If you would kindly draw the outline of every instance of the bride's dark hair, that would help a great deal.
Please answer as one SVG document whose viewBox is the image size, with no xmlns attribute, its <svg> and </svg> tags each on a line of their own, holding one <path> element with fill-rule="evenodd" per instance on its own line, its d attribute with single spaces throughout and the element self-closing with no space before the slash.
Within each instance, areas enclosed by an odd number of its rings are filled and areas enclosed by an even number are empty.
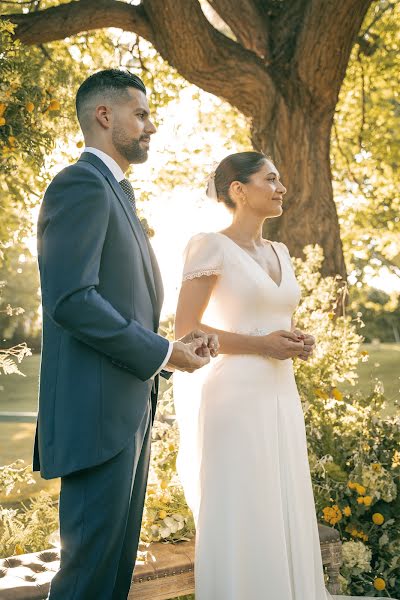
<svg viewBox="0 0 400 600">
<path fill-rule="evenodd" d="M 222 160 L 216 169 L 214 179 L 217 197 L 218 201 L 223 201 L 228 208 L 234 209 L 237 207 L 230 197 L 229 190 L 230 186 L 233 181 L 239 181 L 242 183 L 248 183 L 252 175 L 258 171 L 269 157 L 260 152 L 252 151 L 246 151 L 229 155 Z"/>
</svg>

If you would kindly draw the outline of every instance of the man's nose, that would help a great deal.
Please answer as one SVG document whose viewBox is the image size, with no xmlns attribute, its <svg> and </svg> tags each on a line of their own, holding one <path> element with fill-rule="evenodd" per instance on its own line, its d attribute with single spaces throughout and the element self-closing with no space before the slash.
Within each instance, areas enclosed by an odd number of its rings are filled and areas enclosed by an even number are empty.
<svg viewBox="0 0 400 600">
<path fill-rule="evenodd" d="M 150 135 L 154 134 L 157 130 L 154 124 L 150 121 L 148 121 L 148 123 L 145 130 L 146 130 L 146 133 Z"/>
</svg>

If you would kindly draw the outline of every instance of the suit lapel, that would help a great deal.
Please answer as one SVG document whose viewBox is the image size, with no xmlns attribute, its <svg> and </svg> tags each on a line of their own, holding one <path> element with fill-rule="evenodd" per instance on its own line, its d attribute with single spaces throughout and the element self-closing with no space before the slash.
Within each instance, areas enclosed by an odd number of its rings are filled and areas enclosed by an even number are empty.
<svg viewBox="0 0 400 600">
<path fill-rule="evenodd" d="M 134 213 L 128 198 L 115 178 L 104 162 L 91 152 L 84 152 L 81 156 L 79 160 L 88 162 L 97 168 L 107 180 L 124 210 L 138 243 L 141 252 L 146 278 L 154 309 L 158 312 L 159 304 L 159 300 L 157 297 L 155 278 L 153 274 L 154 264 L 158 265 L 149 243 L 138 218 Z M 156 275 L 159 271 L 157 266 Z"/>
</svg>

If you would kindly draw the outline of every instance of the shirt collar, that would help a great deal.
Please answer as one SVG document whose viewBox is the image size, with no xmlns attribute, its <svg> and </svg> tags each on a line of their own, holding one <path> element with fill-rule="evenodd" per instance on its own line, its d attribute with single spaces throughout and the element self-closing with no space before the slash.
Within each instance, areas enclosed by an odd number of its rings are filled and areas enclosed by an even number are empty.
<svg viewBox="0 0 400 600">
<path fill-rule="evenodd" d="M 119 182 L 126 178 L 125 177 L 124 173 L 121 168 L 115 160 L 110 156 L 104 152 L 96 148 L 92 147 L 85 147 L 84 150 L 86 152 L 90 152 L 97 156 L 98 158 L 102 160 L 112 173 L 115 178 Z"/>
</svg>

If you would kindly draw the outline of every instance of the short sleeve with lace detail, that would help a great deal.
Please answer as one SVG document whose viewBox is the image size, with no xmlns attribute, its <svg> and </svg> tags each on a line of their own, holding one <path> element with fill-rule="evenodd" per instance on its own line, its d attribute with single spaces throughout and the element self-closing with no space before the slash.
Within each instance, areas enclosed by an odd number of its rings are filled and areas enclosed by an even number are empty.
<svg viewBox="0 0 400 600">
<path fill-rule="evenodd" d="M 224 258 L 223 250 L 219 236 L 215 233 L 199 233 L 190 239 L 184 251 L 184 256 L 183 281 L 189 280 L 204 276 L 220 275 L 222 273 Z"/>
</svg>

